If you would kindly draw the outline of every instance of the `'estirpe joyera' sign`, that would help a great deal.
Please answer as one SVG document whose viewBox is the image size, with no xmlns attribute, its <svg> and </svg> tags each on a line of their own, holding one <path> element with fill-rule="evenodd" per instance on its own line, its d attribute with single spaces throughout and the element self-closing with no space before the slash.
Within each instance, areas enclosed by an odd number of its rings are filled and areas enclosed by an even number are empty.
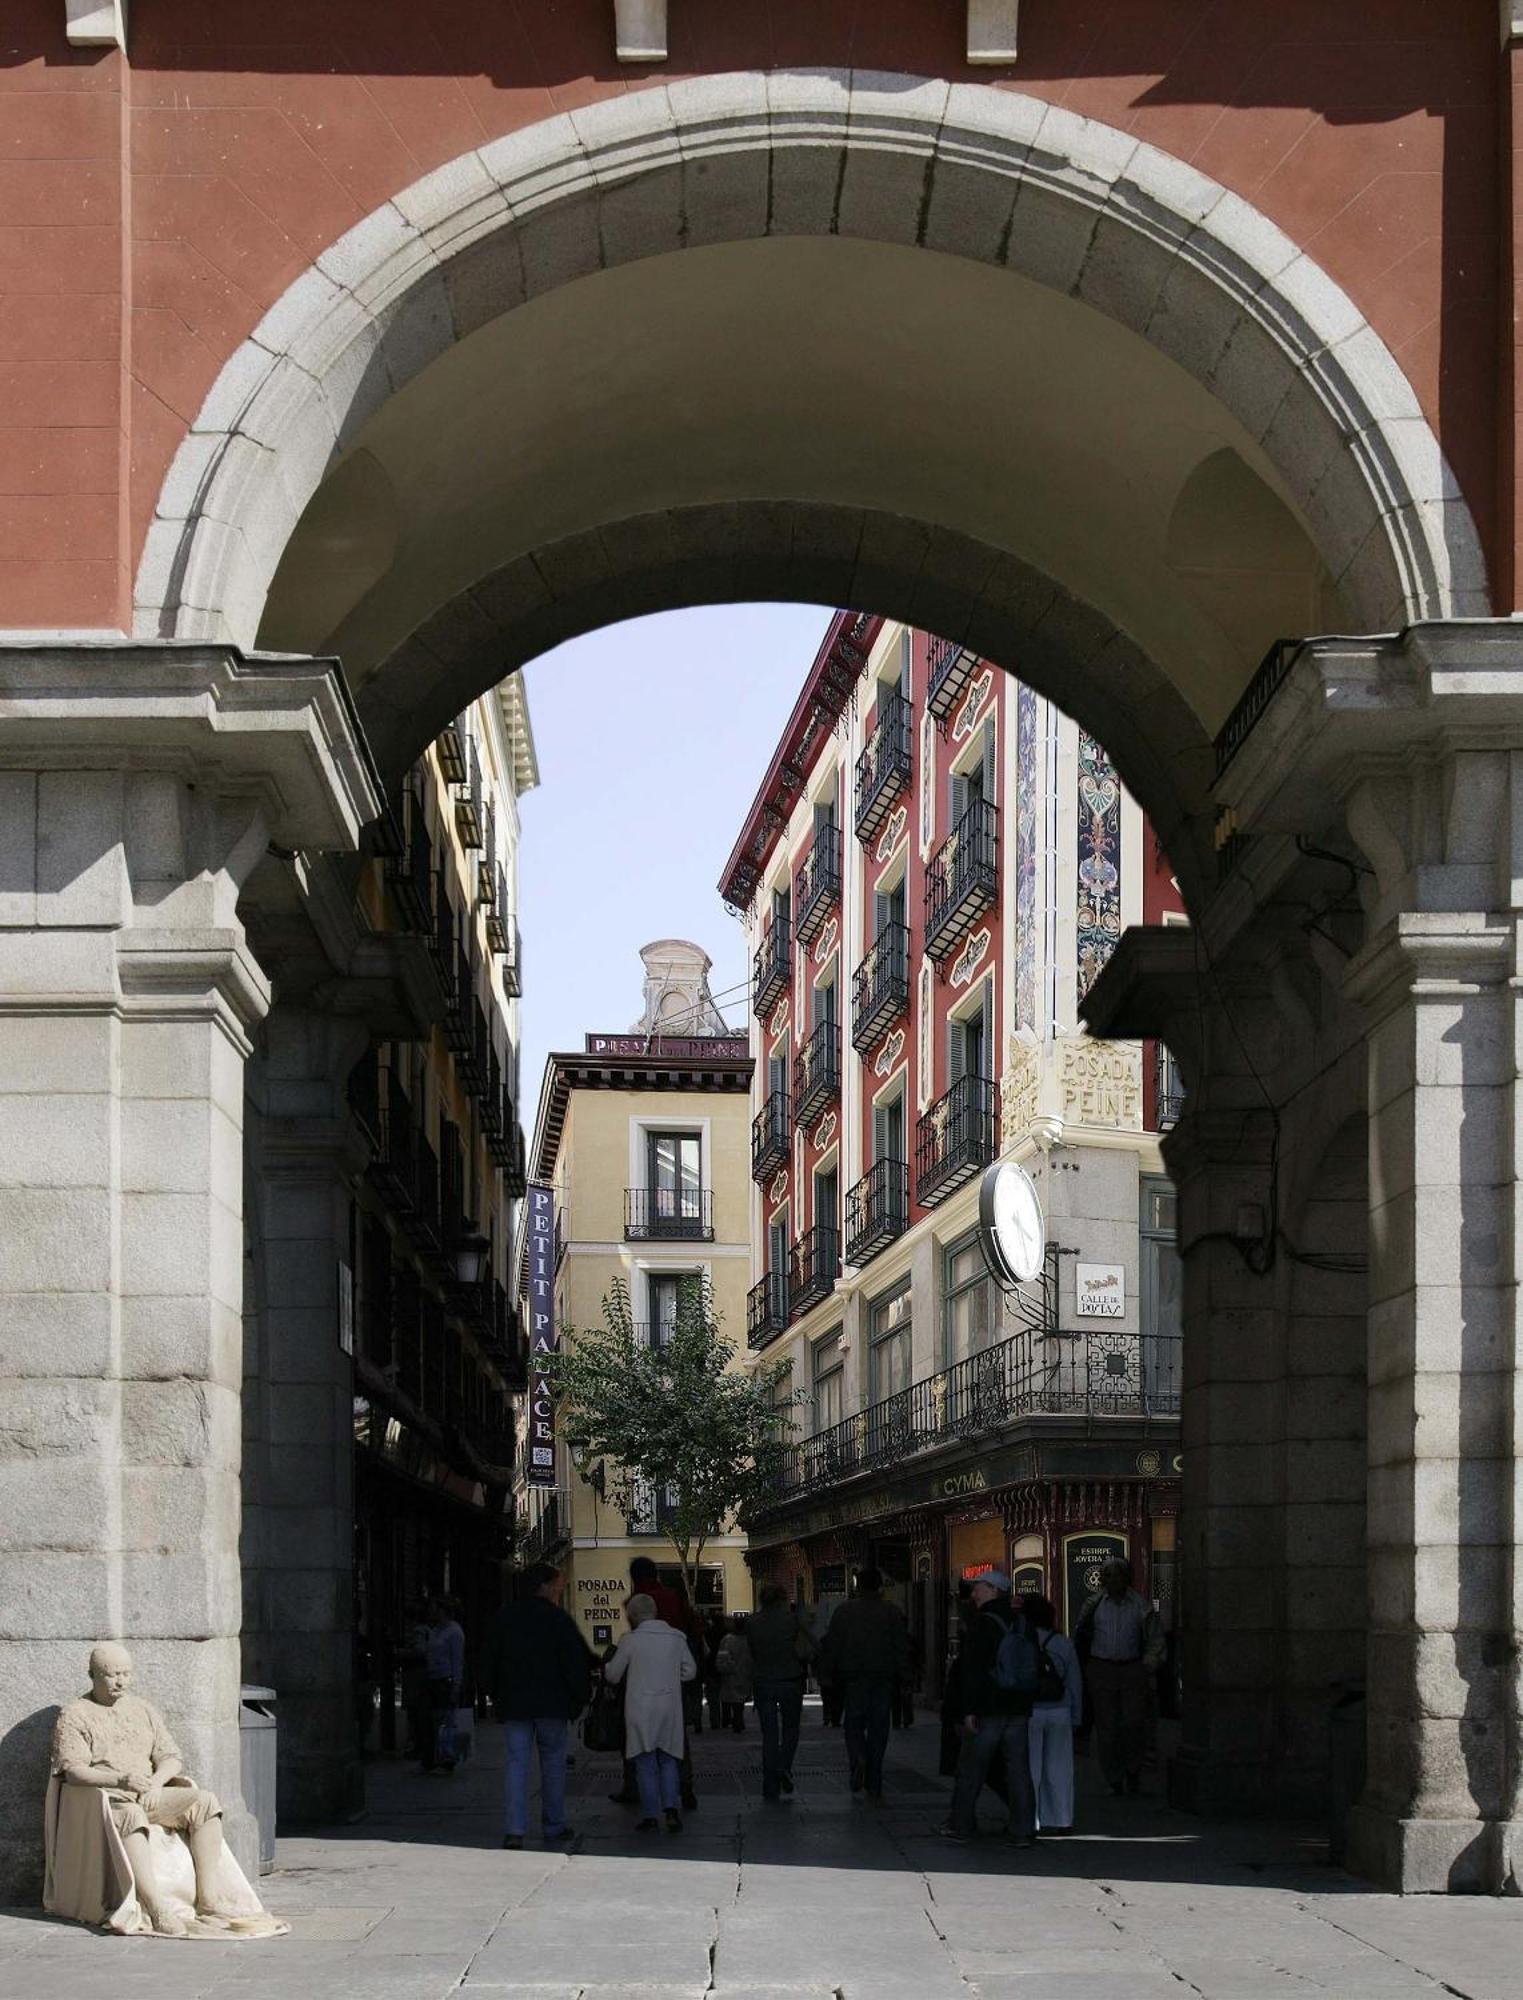
<svg viewBox="0 0 1523 2000">
<path fill-rule="evenodd" d="M 531 1485 L 552 1487 L 556 1484 L 554 1384 L 547 1365 L 558 1345 L 554 1306 L 554 1197 L 550 1187 L 531 1183 L 526 1190 L 527 1271 L 527 1301 L 530 1377 L 527 1482 Z"/>
</svg>

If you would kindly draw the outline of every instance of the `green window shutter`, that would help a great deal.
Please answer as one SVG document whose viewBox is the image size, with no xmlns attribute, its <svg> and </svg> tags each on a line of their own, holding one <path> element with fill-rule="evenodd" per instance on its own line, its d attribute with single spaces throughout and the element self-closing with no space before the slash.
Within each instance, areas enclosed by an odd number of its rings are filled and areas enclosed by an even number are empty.
<svg viewBox="0 0 1523 2000">
<path fill-rule="evenodd" d="M 889 1107 L 885 1102 L 874 1106 L 873 1113 L 873 1158 L 874 1164 L 889 1157 Z"/>
<path fill-rule="evenodd" d="M 993 1056 L 994 1044 L 994 983 L 991 978 L 985 984 L 983 992 L 982 1013 L 982 1050 L 981 1073 L 987 1078 L 992 1078 L 995 1067 Z"/>
<path fill-rule="evenodd" d="M 950 795 L 950 820 L 951 828 L 956 829 L 969 806 L 969 787 L 966 777 L 959 773 L 954 773 L 951 778 Z"/>
<path fill-rule="evenodd" d="M 995 740 L 995 726 L 992 717 L 985 725 L 983 735 L 983 797 L 993 805 L 996 799 Z"/>
<path fill-rule="evenodd" d="M 967 1049 L 965 1025 L 961 1021 L 953 1020 L 948 1024 L 948 1088 L 960 1082 L 965 1074 Z"/>
</svg>

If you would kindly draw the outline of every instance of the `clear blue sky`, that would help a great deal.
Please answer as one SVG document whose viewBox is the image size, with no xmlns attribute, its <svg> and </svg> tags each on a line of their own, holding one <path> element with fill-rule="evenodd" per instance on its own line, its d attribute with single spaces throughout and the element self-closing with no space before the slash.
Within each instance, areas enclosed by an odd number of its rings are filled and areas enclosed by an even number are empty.
<svg viewBox="0 0 1523 2000">
<path fill-rule="evenodd" d="M 546 1053 L 579 1046 L 585 1030 L 621 1030 L 638 1018 L 641 1002 L 640 946 L 657 937 L 680 936 L 702 944 L 715 962 L 711 980 L 716 996 L 741 988 L 721 1004 L 737 1026 L 745 1020 L 743 932 L 724 908 L 715 885 L 832 614 L 815 606 L 742 605 L 681 611 L 610 627 L 558 648 L 523 670 L 542 783 L 521 800 L 520 906 L 525 970 L 521 1117 L 531 1128 Z"/>
</svg>

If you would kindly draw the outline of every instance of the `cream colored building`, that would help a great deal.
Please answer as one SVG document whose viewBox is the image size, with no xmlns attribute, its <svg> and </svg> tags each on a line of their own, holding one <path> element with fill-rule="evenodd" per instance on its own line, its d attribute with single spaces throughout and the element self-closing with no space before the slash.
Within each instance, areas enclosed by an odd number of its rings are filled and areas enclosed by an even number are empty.
<svg viewBox="0 0 1523 2000">
<path fill-rule="evenodd" d="M 555 1315 L 564 1340 L 602 1321 L 603 1303 L 617 1279 L 627 1288 L 635 1328 L 649 1342 L 674 1323 L 683 1288 L 709 1281 L 724 1334 L 744 1353 L 750 1262 L 750 1056 L 746 1034 L 729 1032 L 708 990 L 708 954 L 684 940 L 665 939 L 644 947 L 645 1005 L 633 1030 L 587 1034 L 583 1051 L 554 1053 L 547 1060 L 530 1160 L 531 1178 L 554 1190 L 556 1221 Z M 554 1486 L 520 1486 L 527 1527 L 520 1555 L 559 1561 L 567 1575 L 565 1601 L 589 1643 L 599 1647 L 620 1635 L 629 1561 L 642 1553 L 676 1574 L 678 1553 L 662 1530 L 663 1495 L 644 1490 L 630 1518 L 613 1501 L 599 1467 L 576 1464 L 564 1431 L 557 1430 Z M 748 1610 L 752 1605 L 743 1534 L 719 1535 L 705 1547 L 698 1591 L 700 1609 Z"/>
</svg>

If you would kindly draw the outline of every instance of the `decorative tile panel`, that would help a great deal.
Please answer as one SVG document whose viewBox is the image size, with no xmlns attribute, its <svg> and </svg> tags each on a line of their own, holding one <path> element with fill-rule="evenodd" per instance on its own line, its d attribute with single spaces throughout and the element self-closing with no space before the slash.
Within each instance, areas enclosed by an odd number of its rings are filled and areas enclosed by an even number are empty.
<svg viewBox="0 0 1523 2000">
<path fill-rule="evenodd" d="M 1078 741 L 1078 892 L 1076 912 L 1077 951 L 1076 956 L 1077 994 L 1082 1001 L 1109 958 L 1121 934 L 1121 786 L 1107 753 L 1082 729 Z"/>
</svg>

